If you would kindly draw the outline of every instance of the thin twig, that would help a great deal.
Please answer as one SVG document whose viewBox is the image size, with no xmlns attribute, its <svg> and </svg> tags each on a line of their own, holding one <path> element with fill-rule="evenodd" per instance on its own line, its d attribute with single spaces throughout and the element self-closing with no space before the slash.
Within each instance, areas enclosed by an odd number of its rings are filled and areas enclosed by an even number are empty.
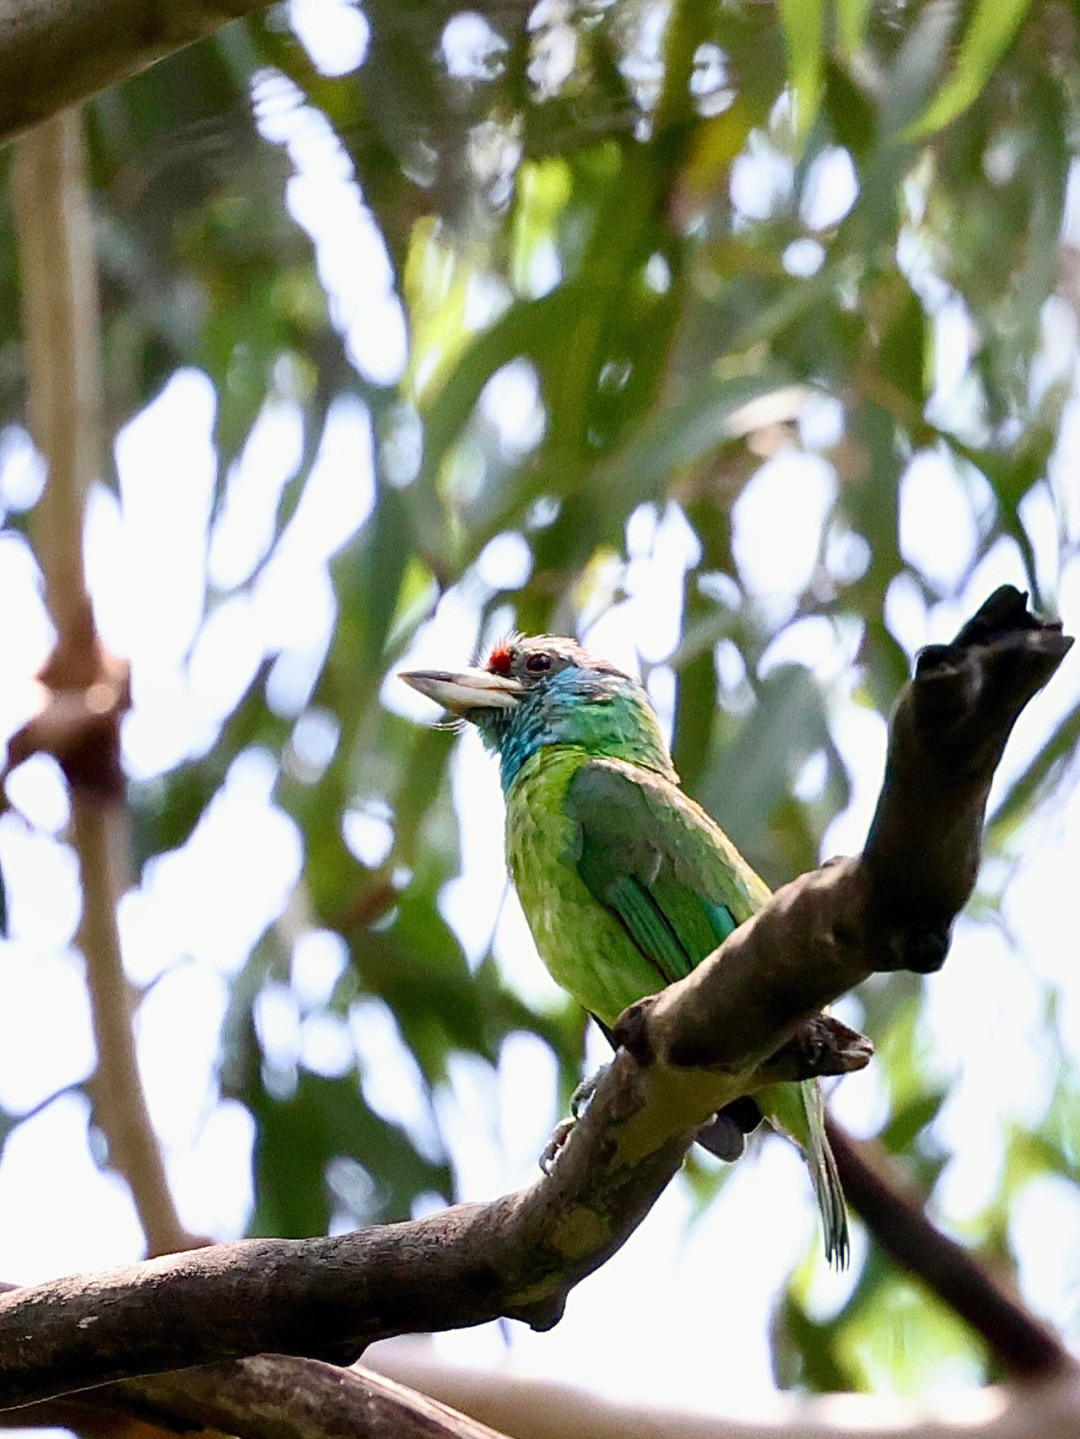
<svg viewBox="0 0 1080 1439">
<path fill-rule="evenodd" d="M 46 711 L 12 742 L 15 751 L 28 732 L 44 732 L 47 714 L 73 718 L 56 753 L 71 787 L 73 844 L 80 862 L 83 906 L 78 942 L 85 958 L 97 1058 L 93 1087 L 96 1120 L 106 1137 L 110 1162 L 128 1182 L 151 1253 L 172 1252 L 192 1243 L 176 1214 L 138 1072 L 132 1028 L 133 997 L 122 966 L 115 906 L 130 877 L 128 822 L 119 763 L 119 718 L 126 701 L 126 669 L 103 649 L 95 631 L 82 560 L 82 534 L 86 495 L 101 461 L 100 343 L 92 219 L 84 178 L 81 116 L 70 110 L 25 136 L 16 152 L 14 192 L 22 278 L 23 330 L 27 360 L 30 421 L 34 439 L 48 463 L 49 481 L 32 517 L 32 538 L 45 579 L 47 604 L 58 633 L 54 651 L 40 677 L 48 698 Z"/>
</svg>

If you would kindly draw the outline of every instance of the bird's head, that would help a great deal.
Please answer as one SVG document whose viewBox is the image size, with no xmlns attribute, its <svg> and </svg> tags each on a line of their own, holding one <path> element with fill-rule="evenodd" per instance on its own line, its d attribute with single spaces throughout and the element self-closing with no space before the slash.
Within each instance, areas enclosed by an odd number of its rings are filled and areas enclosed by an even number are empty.
<svg viewBox="0 0 1080 1439">
<path fill-rule="evenodd" d="M 592 657 L 571 639 L 553 636 L 512 639 L 494 646 L 482 665 L 455 673 L 438 671 L 403 673 L 401 678 L 450 712 L 476 725 L 486 743 L 500 754 L 503 786 L 507 791 L 525 761 L 543 746 L 561 745 L 579 748 L 591 754 L 624 759 L 677 779 L 655 712 L 642 685 L 607 662 Z"/>
</svg>

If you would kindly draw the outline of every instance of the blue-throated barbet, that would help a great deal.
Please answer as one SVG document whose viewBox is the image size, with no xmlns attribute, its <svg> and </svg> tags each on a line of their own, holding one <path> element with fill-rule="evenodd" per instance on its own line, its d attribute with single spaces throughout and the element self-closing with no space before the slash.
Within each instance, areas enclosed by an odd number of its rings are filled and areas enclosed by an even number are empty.
<svg viewBox="0 0 1080 1439">
<path fill-rule="evenodd" d="M 769 898 L 769 891 L 718 826 L 683 790 L 645 688 L 610 664 L 591 657 L 573 640 L 545 635 L 496 645 L 483 666 L 456 673 L 421 672 L 402 675 L 414 688 L 475 725 L 499 758 L 506 805 L 506 847 L 509 866 L 539 952 L 550 973 L 608 1030 L 628 1004 L 684 976 Z M 825 1253 L 837 1266 L 846 1263 L 848 1240 L 845 1208 L 836 1168 L 825 1134 L 820 1091 L 816 1080 L 776 1085 L 755 1096 L 770 1124 L 800 1145 L 810 1169 L 824 1226 Z"/>
</svg>

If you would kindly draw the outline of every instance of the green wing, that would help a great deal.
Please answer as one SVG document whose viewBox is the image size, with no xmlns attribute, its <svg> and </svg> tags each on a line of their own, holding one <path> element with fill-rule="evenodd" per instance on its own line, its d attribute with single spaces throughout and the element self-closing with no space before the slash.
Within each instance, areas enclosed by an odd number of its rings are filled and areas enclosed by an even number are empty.
<svg viewBox="0 0 1080 1439">
<path fill-rule="evenodd" d="M 661 985 L 684 976 L 768 898 L 768 891 L 716 825 L 690 798 L 661 776 L 617 760 L 598 759 L 581 767 L 567 790 L 567 812 L 576 822 L 581 852 L 576 856 L 578 873 L 593 895 L 618 919 L 638 949 L 656 970 Z"/>
<path fill-rule="evenodd" d="M 595 898 L 613 914 L 664 985 L 684 976 L 769 898 L 768 889 L 709 816 L 676 786 L 652 772 L 615 760 L 598 759 L 583 765 L 567 788 L 567 814 L 576 822 L 579 850 L 576 859 L 577 872 Z M 842 1269 L 848 1260 L 848 1236 L 845 1207 L 835 1163 L 825 1135 L 821 1095 L 816 1081 L 793 1086 L 776 1086 L 758 1097 L 771 1124 L 799 1144 L 810 1170 L 823 1222 L 827 1257 Z"/>
</svg>

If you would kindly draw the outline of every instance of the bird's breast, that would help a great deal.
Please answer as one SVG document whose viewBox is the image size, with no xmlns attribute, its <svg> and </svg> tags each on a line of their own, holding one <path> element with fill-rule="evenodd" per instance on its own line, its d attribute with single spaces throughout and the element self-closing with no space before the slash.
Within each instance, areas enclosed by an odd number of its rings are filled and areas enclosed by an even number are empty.
<svg viewBox="0 0 1080 1439">
<path fill-rule="evenodd" d="M 596 899 L 577 871 L 582 848 L 580 826 L 567 812 L 567 789 L 584 761 L 580 751 L 551 745 L 529 759 L 516 778 L 507 797 L 506 845 L 508 865 L 540 956 L 553 978 L 576 998 L 581 1005 L 610 1025 L 627 1005 L 658 987 L 655 970 L 644 960 L 612 913 Z"/>
<path fill-rule="evenodd" d="M 527 917 L 545 962 L 573 907 L 592 899 L 576 872 L 575 863 L 581 846 L 577 823 L 568 817 L 565 805 L 567 788 L 578 765 L 576 759 L 552 749 L 531 758 L 519 774 L 508 797 L 506 838 L 508 864 Z"/>
</svg>

